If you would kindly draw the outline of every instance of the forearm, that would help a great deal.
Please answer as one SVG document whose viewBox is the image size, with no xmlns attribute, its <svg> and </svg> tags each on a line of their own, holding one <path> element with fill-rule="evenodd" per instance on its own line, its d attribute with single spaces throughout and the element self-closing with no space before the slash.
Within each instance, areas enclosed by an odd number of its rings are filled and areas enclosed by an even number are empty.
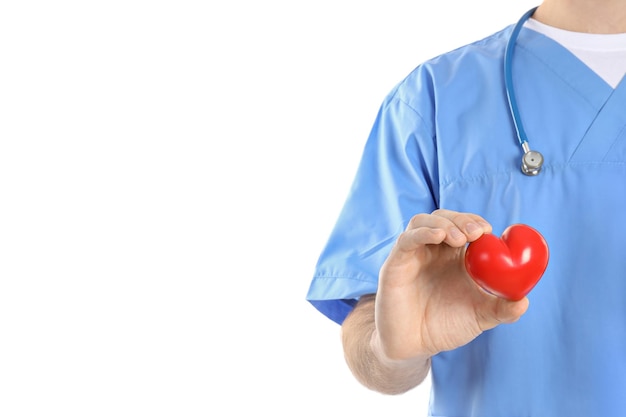
<svg viewBox="0 0 626 417">
<path fill-rule="evenodd" d="M 401 394 L 419 385 L 428 374 L 430 367 L 430 360 L 429 356 L 411 358 L 404 360 L 394 360 L 387 357 L 378 343 L 375 321 L 375 296 L 364 296 L 342 325 L 342 340 L 346 361 L 355 378 L 362 384 L 370 389 L 386 394 Z"/>
</svg>

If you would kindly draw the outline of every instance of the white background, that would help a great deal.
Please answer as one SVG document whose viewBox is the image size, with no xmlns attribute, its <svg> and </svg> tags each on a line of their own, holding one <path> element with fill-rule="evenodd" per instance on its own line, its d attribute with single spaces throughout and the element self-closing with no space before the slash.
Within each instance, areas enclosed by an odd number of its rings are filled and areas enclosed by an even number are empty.
<svg viewBox="0 0 626 417">
<path fill-rule="evenodd" d="M 338 328 L 304 301 L 314 265 L 348 191 L 367 133 L 384 95 L 421 61 L 501 29 L 536 4 L 528 1 L 277 1 L 112 1 L 2 2 L 0 14 L 0 416 L 241 416 L 256 412 L 271 415 L 367 415 L 426 416 L 429 382 L 402 396 L 388 397 L 366 390 L 353 379 L 343 362 Z"/>
</svg>

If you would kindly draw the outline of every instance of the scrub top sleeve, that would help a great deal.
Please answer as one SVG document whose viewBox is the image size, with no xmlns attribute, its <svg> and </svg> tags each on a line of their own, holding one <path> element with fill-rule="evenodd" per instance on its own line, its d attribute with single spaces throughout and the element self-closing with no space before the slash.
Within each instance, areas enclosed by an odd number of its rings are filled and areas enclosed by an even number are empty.
<svg viewBox="0 0 626 417">
<path fill-rule="evenodd" d="M 365 146 L 354 180 L 338 219 L 318 260 L 306 299 L 319 311 L 335 322 L 341 324 L 361 295 L 376 293 L 379 270 L 398 236 L 415 214 L 432 212 L 437 206 L 437 161 L 434 135 L 418 112 L 402 100 L 396 88 L 383 102 Z"/>
</svg>

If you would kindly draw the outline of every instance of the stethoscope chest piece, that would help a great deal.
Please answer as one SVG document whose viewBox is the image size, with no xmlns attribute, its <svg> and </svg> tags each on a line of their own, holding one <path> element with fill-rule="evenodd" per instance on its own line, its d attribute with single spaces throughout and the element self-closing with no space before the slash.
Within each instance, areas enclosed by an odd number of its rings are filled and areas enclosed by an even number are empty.
<svg viewBox="0 0 626 417">
<path fill-rule="evenodd" d="M 522 158 L 522 162 L 521 169 L 524 174 L 530 176 L 534 176 L 538 174 L 541 170 L 543 163 L 543 157 L 540 152 L 530 150 L 525 152 Z"/>
</svg>

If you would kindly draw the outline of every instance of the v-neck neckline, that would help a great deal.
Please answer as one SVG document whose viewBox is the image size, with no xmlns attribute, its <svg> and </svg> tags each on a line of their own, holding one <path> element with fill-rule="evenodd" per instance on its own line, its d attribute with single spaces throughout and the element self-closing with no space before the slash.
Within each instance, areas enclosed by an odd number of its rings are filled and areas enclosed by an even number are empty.
<svg viewBox="0 0 626 417">
<path fill-rule="evenodd" d="M 554 40 L 532 29 L 524 28 L 520 34 L 520 41 L 515 49 L 525 50 L 536 57 L 581 95 L 585 97 L 595 108 L 601 108 L 614 91 L 624 87 L 623 79 L 614 89 L 594 71 L 565 47 Z"/>
<path fill-rule="evenodd" d="M 560 44 L 552 39 L 531 29 L 524 28 L 520 33 L 516 51 L 523 51 L 530 54 L 552 72 L 567 85 L 585 102 L 589 104 L 595 113 L 580 140 L 570 157 L 568 162 L 576 162 L 603 161 L 615 146 L 618 141 L 626 143 L 626 76 L 614 89 L 594 71 L 576 56 Z"/>
</svg>

